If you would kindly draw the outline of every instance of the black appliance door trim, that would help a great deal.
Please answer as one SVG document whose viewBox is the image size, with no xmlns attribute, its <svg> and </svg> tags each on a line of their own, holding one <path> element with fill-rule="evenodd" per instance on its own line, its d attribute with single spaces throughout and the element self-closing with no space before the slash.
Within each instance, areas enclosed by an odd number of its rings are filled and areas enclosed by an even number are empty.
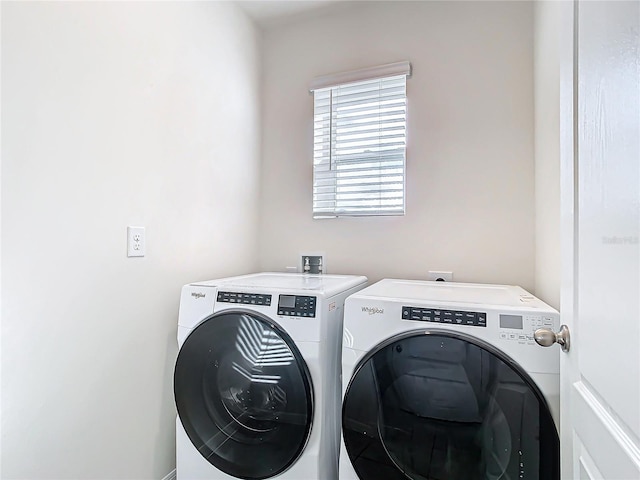
<svg viewBox="0 0 640 480">
<path fill-rule="evenodd" d="M 541 417 L 546 426 L 544 435 L 547 440 L 555 445 L 551 450 L 553 455 L 540 455 L 540 473 L 539 480 L 560 480 L 559 449 L 559 441 L 557 428 L 553 420 L 547 400 L 536 383 L 521 366 L 504 352 L 492 345 L 467 333 L 434 328 L 436 329 L 419 329 L 411 330 L 394 335 L 382 341 L 368 351 L 356 364 L 344 394 L 342 408 L 342 419 L 343 439 L 348 457 L 353 467 L 361 480 L 369 480 L 377 476 L 362 476 L 354 464 L 354 453 L 351 448 L 345 434 L 347 427 L 347 415 L 346 411 L 350 394 L 356 378 L 377 354 L 393 344 L 404 340 L 428 336 L 446 337 L 471 344 L 487 352 L 508 366 L 514 374 L 518 376 L 533 394 L 538 402 Z M 390 465 L 397 470 L 398 478 L 413 480 L 414 478 L 389 456 Z M 377 424 L 377 434 L 382 435 L 380 431 L 381 425 Z M 383 443 L 384 451 L 389 454 Z M 379 404 L 379 399 L 374 401 Z"/>
<path fill-rule="evenodd" d="M 240 308 L 222 310 L 205 318 L 189 334 L 179 350 L 174 372 L 174 396 L 179 418 L 192 444 L 208 462 L 228 475 L 247 480 L 262 480 L 282 474 L 296 463 L 306 448 L 312 431 L 314 412 L 314 390 L 310 371 L 296 344 L 287 332 L 270 318 L 256 311 Z M 275 356 L 266 369 L 262 360 L 258 368 L 250 350 L 260 349 L 260 335 L 267 335 L 264 344 L 278 342 Z M 267 413 L 267 419 L 249 414 L 242 419 L 242 408 L 251 410 L 256 402 L 261 402 L 257 416 Z M 211 439 L 216 435 L 226 438 L 219 446 L 211 447 Z M 234 415 L 233 408 L 239 408 L 239 413 Z M 249 372 L 243 366 L 254 367 Z"/>
</svg>

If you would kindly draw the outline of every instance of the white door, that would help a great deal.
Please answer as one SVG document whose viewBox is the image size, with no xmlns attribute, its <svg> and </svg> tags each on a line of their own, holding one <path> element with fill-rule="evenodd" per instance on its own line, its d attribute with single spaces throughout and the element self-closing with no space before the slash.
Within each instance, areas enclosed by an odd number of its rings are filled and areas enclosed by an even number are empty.
<svg viewBox="0 0 640 480">
<path fill-rule="evenodd" d="M 563 479 L 604 479 L 613 480 L 640 479 L 640 109 L 640 1 L 581 1 L 575 4 L 567 2 L 565 6 L 561 96 L 562 102 L 562 166 L 561 170 L 563 269 L 561 317 L 571 330 L 571 350 L 562 354 L 561 433 Z"/>
</svg>

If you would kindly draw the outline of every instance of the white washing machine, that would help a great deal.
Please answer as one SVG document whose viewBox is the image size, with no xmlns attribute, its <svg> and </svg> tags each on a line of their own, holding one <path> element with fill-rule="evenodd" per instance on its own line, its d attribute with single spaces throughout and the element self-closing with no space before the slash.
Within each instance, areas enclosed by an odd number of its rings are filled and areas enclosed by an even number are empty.
<svg viewBox="0 0 640 480">
<path fill-rule="evenodd" d="M 559 441 L 557 427 L 559 408 L 559 348 L 542 348 L 534 342 L 534 331 L 540 327 L 559 330 L 559 313 L 521 288 L 512 286 L 394 280 L 387 278 L 347 298 L 345 308 L 342 368 L 343 374 L 342 438 L 339 475 L 341 480 L 533 480 L 559 480 Z"/>
<path fill-rule="evenodd" d="M 261 273 L 184 285 L 181 295 L 178 331 L 179 350 L 174 373 L 174 391 L 178 415 L 176 423 L 177 480 L 265 479 L 328 480 L 337 479 L 340 427 L 340 351 L 344 299 L 365 286 L 367 278 L 355 276 Z"/>
</svg>

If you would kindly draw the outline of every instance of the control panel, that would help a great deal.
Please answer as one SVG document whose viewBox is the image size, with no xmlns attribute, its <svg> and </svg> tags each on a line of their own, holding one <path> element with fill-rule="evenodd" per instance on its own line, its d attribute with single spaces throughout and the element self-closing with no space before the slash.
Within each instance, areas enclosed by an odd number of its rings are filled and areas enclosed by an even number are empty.
<svg viewBox="0 0 640 480">
<path fill-rule="evenodd" d="M 535 345 L 534 332 L 540 328 L 547 328 L 556 331 L 560 325 L 555 325 L 553 317 L 546 315 L 525 315 L 499 314 L 500 339 L 515 342 L 522 344 Z"/>
<path fill-rule="evenodd" d="M 278 307 L 277 311 L 278 315 L 302 317 L 315 317 L 316 309 L 316 297 L 311 296 L 279 295 Z"/>
<path fill-rule="evenodd" d="M 402 319 L 437 323 L 454 324 L 470 326 L 487 327 L 487 316 L 486 312 L 461 311 L 455 310 L 448 310 L 406 306 L 402 306 Z"/>
<path fill-rule="evenodd" d="M 219 291 L 217 297 L 217 302 L 233 303 L 251 305 L 259 305 L 270 306 L 271 302 L 272 296 L 267 294 L 243 293 L 237 292 L 227 292 Z"/>
</svg>

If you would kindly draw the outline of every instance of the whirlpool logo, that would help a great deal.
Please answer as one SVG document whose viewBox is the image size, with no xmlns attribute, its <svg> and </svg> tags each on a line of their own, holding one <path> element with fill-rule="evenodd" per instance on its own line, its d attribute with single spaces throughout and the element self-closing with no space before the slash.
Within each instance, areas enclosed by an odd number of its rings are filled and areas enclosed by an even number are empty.
<svg viewBox="0 0 640 480">
<path fill-rule="evenodd" d="M 205 293 L 197 292 L 193 292 L 192 291 L 191 296 L 195 298 L 196 299 L 203 298 L 207 295 Z"/>
<path fill-rule="evenodd" d="M 382 314 L 384 313 L 384 309 L 383 308 L 373 307 L 368 307 L 364 306 L 360 308 L 362 308 L 362 312 L 366 312 L 370 315 L 378 314 Z"/>
</svg>

